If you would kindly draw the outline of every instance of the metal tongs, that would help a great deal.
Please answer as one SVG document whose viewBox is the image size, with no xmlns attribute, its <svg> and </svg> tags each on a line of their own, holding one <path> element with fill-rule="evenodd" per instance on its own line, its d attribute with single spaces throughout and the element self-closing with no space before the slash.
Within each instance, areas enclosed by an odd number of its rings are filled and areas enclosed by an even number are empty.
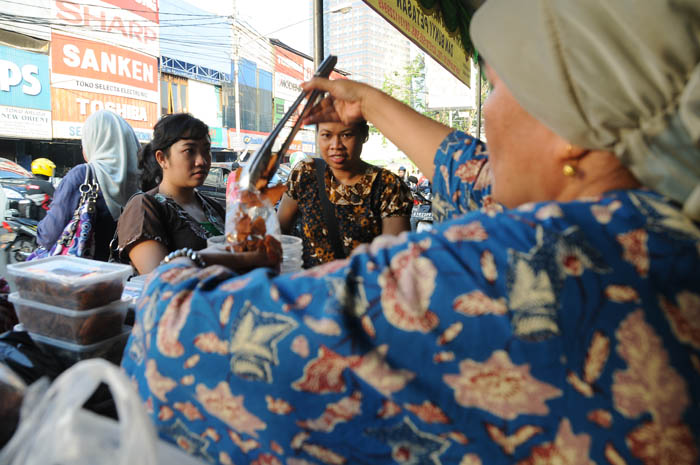
<svg viewBox="0 0 700 465">
<path fill-rule="evenodd" d="M 323 98 L 325 92 L 314 90 L 309 93 L 303 91 L 293 103 L 282 118 L 277 124 L 258 150 L 251 157 L 247 164 L 242 168 L 238 182 L 240 190 L 257 190 L 256 186 L 261 178 L 266 174 L 271 177 L 278 169 L 280 162 L 300 128 L 302 120 L 308 115 L 312 107 Z M 272 148 L 288 120 L 292 117 L 307 95 L 307 102 L 289 134 L 277 153 L 273 155 Z M 337 63 L 337 56 L 329 55 L 320 65 L 314 76 L 327 78 Z M 274 155 L 274 163 L 270 165 Z"/>
</svg>

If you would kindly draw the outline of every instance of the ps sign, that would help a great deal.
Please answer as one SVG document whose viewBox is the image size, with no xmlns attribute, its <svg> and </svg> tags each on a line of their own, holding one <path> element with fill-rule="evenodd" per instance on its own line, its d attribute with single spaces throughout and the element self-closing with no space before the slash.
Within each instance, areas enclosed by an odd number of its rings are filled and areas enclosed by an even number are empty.
<svg viewBox="0 0 700 465">
<path fill-rule="evenodd" d="M 46 110 L 51 110 L 50 99 L 48 61 L 48 56 L 3 46 L 0 46 L 0 105 Z"/>
</svg>

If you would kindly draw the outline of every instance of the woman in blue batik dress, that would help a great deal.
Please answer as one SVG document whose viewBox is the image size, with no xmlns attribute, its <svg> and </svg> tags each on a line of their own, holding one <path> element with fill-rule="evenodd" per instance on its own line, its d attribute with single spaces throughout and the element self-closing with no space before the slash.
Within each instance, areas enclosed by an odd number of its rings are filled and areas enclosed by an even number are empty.
<svg viewBox="0 0 700 465">
<path fill-rule="evenodd" d="M 434 183 L 436 212 L 447 220 L 432 231 L 377 239 L 348 258 L 292 275 L 278 276 L 264 268 L 239 276 L 221 266 L 195 267 L 216 258 L 210 250 L 160 266 L 139 306 L 137 322 L 124 355 L 123 368 L 132 377 L 161 435 L 208 462 L 294 465 L 331 464 L 696 464 L 700 458 L 700 127 L 700 4 L 694 0 L 635 2 L 631 0 L 544 0 L 536 4 L 514 0 L 490 0 L 474 15 L 471 34 L 485 61 L 493 90 L 484 109 L 489 150 L 480 141 L 421 116 L 377 90 L 357 82 L 316 79 L 303 85 L 331 93 L 306 122 L 367 119 L 401 148 Z"/>
</svg>

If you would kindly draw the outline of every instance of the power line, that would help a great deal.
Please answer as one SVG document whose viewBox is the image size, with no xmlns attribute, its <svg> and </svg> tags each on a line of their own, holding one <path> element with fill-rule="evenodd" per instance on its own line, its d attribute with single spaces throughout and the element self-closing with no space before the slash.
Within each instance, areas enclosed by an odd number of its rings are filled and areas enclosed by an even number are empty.
<svg viewBox="0 0 700 465">
<path fill-rule="evenodd" d="M 190 13 L 162 13 L 159 11 L 154 11 L 150 9 L 132 9 L 113 6 L 108 6 L 84 2 L 78 2 L 67 0 L 56 0 L 64 4 L 68 4 L 80 6 L 89 6 L 99 8 L 106 10 L 125 11 L 136 13 L 136 14 L 141 13 L 155 14 L 159 16 L 162 14 L 196 16 L 211 17 L 230 18 L 230 16 L 221 15 L 217 15 L 213 13 L 202 14 Z M 45 10 L 52 10 L 52 7 L 45 7 L 38 5 L 27 5 L 27 2 L 19 2 L 8 0 L 0 0 L 0 4 L 4 3 L 15 4 L 25 7 L 29 6 Z M 181 10 L 185 11 L 183 8 L 179 7 Z"/>
</svg>

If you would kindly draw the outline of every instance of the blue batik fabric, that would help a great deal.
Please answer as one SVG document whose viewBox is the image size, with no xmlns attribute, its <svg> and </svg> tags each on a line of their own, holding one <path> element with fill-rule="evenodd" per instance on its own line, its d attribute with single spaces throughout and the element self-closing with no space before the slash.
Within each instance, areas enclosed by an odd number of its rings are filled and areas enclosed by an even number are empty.
<svg viewBox="0 0 700 465">
<path fill-rule="evenodd" d="M 603 196 L 563 203 L 535 203 L 502 212 L 492 202 L 482 175 L 488 172 L 486 147 L 466 135 L 455 131 L 445 139 L 436 156 L 435 190 L 448 220 L 428 232 L 379 238 L 350 257 L 296 274 L 278 276 L 266 269 L 239 276 L 218 266 L 200 269 L 176 263 L 159 267 L 139 303 L 136 322 L 124 355 L 123 368 L 131 376 L 162 438 L 210 463 L 309 465 L 378 464 L 658 464 L 697 465 L 700 433 L 700 229 L 664 198 L 647 190 L 612 191 Z"/>
</svg>

